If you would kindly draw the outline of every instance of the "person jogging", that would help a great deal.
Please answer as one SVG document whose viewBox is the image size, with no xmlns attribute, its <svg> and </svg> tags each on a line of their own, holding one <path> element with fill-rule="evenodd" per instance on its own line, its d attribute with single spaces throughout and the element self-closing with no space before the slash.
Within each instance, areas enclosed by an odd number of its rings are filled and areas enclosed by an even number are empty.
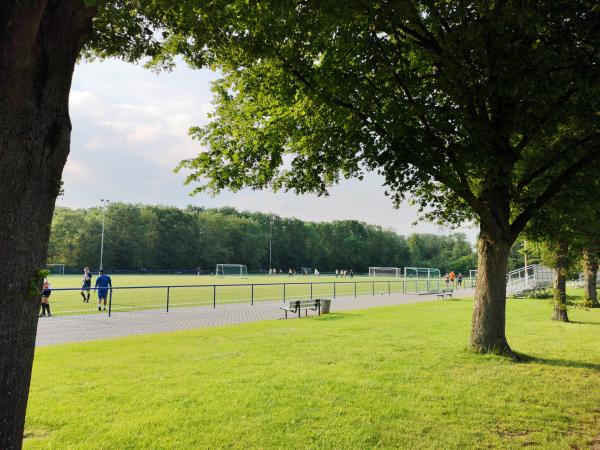
<svg viewBox="0 0 600 450">
<path fill-rule="evenodd" d="M 112 280 L 102 269 L 99 271 L 99 275 L 96 279 L 95 286 L 94 290 L 98 292 L 98 311 L 106 310 L 107 296 L 108 298 L 109 288 L 112 288 Z M 103 300 L 103 308 L 101 308 L 102 304 Z"/>
</svg>

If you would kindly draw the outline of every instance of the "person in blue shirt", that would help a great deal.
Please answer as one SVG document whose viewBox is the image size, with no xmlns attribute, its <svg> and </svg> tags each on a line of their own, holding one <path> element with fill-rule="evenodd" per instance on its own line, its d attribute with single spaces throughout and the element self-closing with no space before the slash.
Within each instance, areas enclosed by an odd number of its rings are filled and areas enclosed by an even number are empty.
<svg viewBox="0 0 600 450">
<path fill-rule="evenodd" d="M 99 271 L 99 275 L 96 279 L 95 286 L 94 290 L 97 290 L 98 296 L 98 310 L 106 309 L 107 298 L 109 291 L 109 287 L 112 288 L 112 282 L 110 277 L 104 273 L 104 269 Z M 102 309 L 102 304 L 102 300 L 104 304 Z"/>
</svg>

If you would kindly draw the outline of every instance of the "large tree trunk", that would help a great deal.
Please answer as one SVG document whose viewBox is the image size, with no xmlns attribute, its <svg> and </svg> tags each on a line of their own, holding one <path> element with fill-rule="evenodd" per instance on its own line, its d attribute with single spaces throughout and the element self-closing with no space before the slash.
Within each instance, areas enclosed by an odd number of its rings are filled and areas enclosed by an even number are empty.
<svg viewBox="0 0 600 450">
<path fill-rule="evenodd" d="M 598 249 L 597 244 L 594 242 L 588 245 L 583 251 L 584 290 L 584 303 L 586 307 L 599 308 L 600 304 L 598 301 L 596 282 L 597 284 L 598 262 Z"/>
<path fill-rule="evenodd" d="M 568 259 L 568 242 L 564 240 L 560 240 L 557 244 L 556 251 L 555 277 L 554 282 L 554 309 L 552 319 L 558 321 L 569 322 L 567 311 L 566 296 L 566 274 Z"/>
<path fill-rule="evenodd" d="M 471 345 L 477 352 L 500 354 L 515 357 L 507 341 L 505 334 L 506 285 L 506 279 L 509 251 L 513 240 L 508 232 L 502 233 L 498 230 L 492 230 L 482 223 L 478 245 L 478 268 L 471 336 Z"/>
<path fill-rule="evenodd" d="M 474 350 L 481 353 L 491 353 L 508 356 L 514 359 L 518 359 L 508 344 L 505 333 L 506 311 L 506 278 L 510 248 L 516 238 L 510 227 L 510 190 L 509 186 L 492 185 L 482 196 L 487 214 L 480 214 L 480 234 L 478 244 L 478 271 L 470 343 Z M 510 169 L 499 167 L 499 171 L 508 173 Z"/>
<path fill-rule="evenodd" d="M 0 218 L 0 449 L 21 448 L 37 326 L 37 314 L 40 300 L 36 290 L 40 287 L 39 269 L 44 267 L 55 200 L 60 189 L 62 172 L 69 151 L 71 126 L 68 113 L 68 100 L 72 75 L 78 54 L 91 32 L 93 9 L 86 7 L 81 0 L 3 0 L 0 4 L 0 194 L 4 206 Z"/>
</svg>

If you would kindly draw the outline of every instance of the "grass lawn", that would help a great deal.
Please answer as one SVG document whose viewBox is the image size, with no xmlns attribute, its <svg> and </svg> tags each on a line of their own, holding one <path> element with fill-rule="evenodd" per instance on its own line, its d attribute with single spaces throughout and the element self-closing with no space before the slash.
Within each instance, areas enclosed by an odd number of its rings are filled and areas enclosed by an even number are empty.
<svg viewBox="0 0 600 450">
<path fill-rule="evenodd" d="M 383 278 L 353 277 L 337 278 L 333 276 L 251 276 L 247 278 L 183 275 L 115 275 L 111 277 L 115 288 L 112 292 L 112 311 L 124 311 L 166 308 L 168 294 L 170 308 L 196 306 L 207 306 L 222 303 L 246 303 L 264 301 L 282 301 L 284 297 L 288 299 L 302 299 L 306 298 L 363 295 L 370 295 L 382 292 L 402 293 L 404 289 L 404 282 L 402 278 Z M 79 291 L 81 284 L 81 276 L 77 275 L 50 276 L 53 291 L 50 301 L 53 315 L 98 314 L 96 304 L 97 296 L 92 292 L 90 303 L 83 303 Z M 438 290 L 442 284 L 439 280 L 409 279 L 407 283 L 407 292 L 415 292 L 418 286 L 421 291 L 430 290 Z M 126 289 L 133 286 L 147 286 L 142 289 Z M 60 288 L 76 288 L 61 292 Z M 166 286 L 178 286 L 167 290 Z"/>
<path fill-rule="evenodd" d="M 28 448 L 385 448 L 518 448 L 528 445 L 544 448 L 589 448 L 600 432 L 600 311 L 570 310 L 571 324 L 551 322 L 551 304 L 545 300 L 508 300 L 507 335 L 514 349 L 537 359 L 524 363 L 512 363 L 500 357 L 475 355 L 467 349 L 472 300 L 433 302 L 340 313 L 298 320 L 267 321 L 241 325 L 38 348 L 35 358 L 24 445 Z"/>
</svg>

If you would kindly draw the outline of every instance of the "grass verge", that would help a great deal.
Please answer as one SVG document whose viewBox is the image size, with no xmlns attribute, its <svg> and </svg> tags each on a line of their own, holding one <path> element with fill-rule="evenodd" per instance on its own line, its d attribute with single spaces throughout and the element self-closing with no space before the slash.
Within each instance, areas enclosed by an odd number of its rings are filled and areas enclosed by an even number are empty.
<svg viewBox="0 0 600 450">
<path fill-rule="evenodd" d="M 546 448 L 587 448 L 600 431 L 600 311 L 570 310 L 571 324 L 550 322 L 551 307 L 548 301 L 508 300 L 507 336 L 514 350 L 535 359 L 526 363 L 512 363 L 500 357 L 475 355 L 466 348 L 473 302 L 462 300 L 450 302 L 433 302 L 342 313 L 299 320 L 278 321 L 38 348 L 36 353 L 24 443 L 26 448 L 458 448 L 517 448 L 528 445 Z"/>
</svg>

